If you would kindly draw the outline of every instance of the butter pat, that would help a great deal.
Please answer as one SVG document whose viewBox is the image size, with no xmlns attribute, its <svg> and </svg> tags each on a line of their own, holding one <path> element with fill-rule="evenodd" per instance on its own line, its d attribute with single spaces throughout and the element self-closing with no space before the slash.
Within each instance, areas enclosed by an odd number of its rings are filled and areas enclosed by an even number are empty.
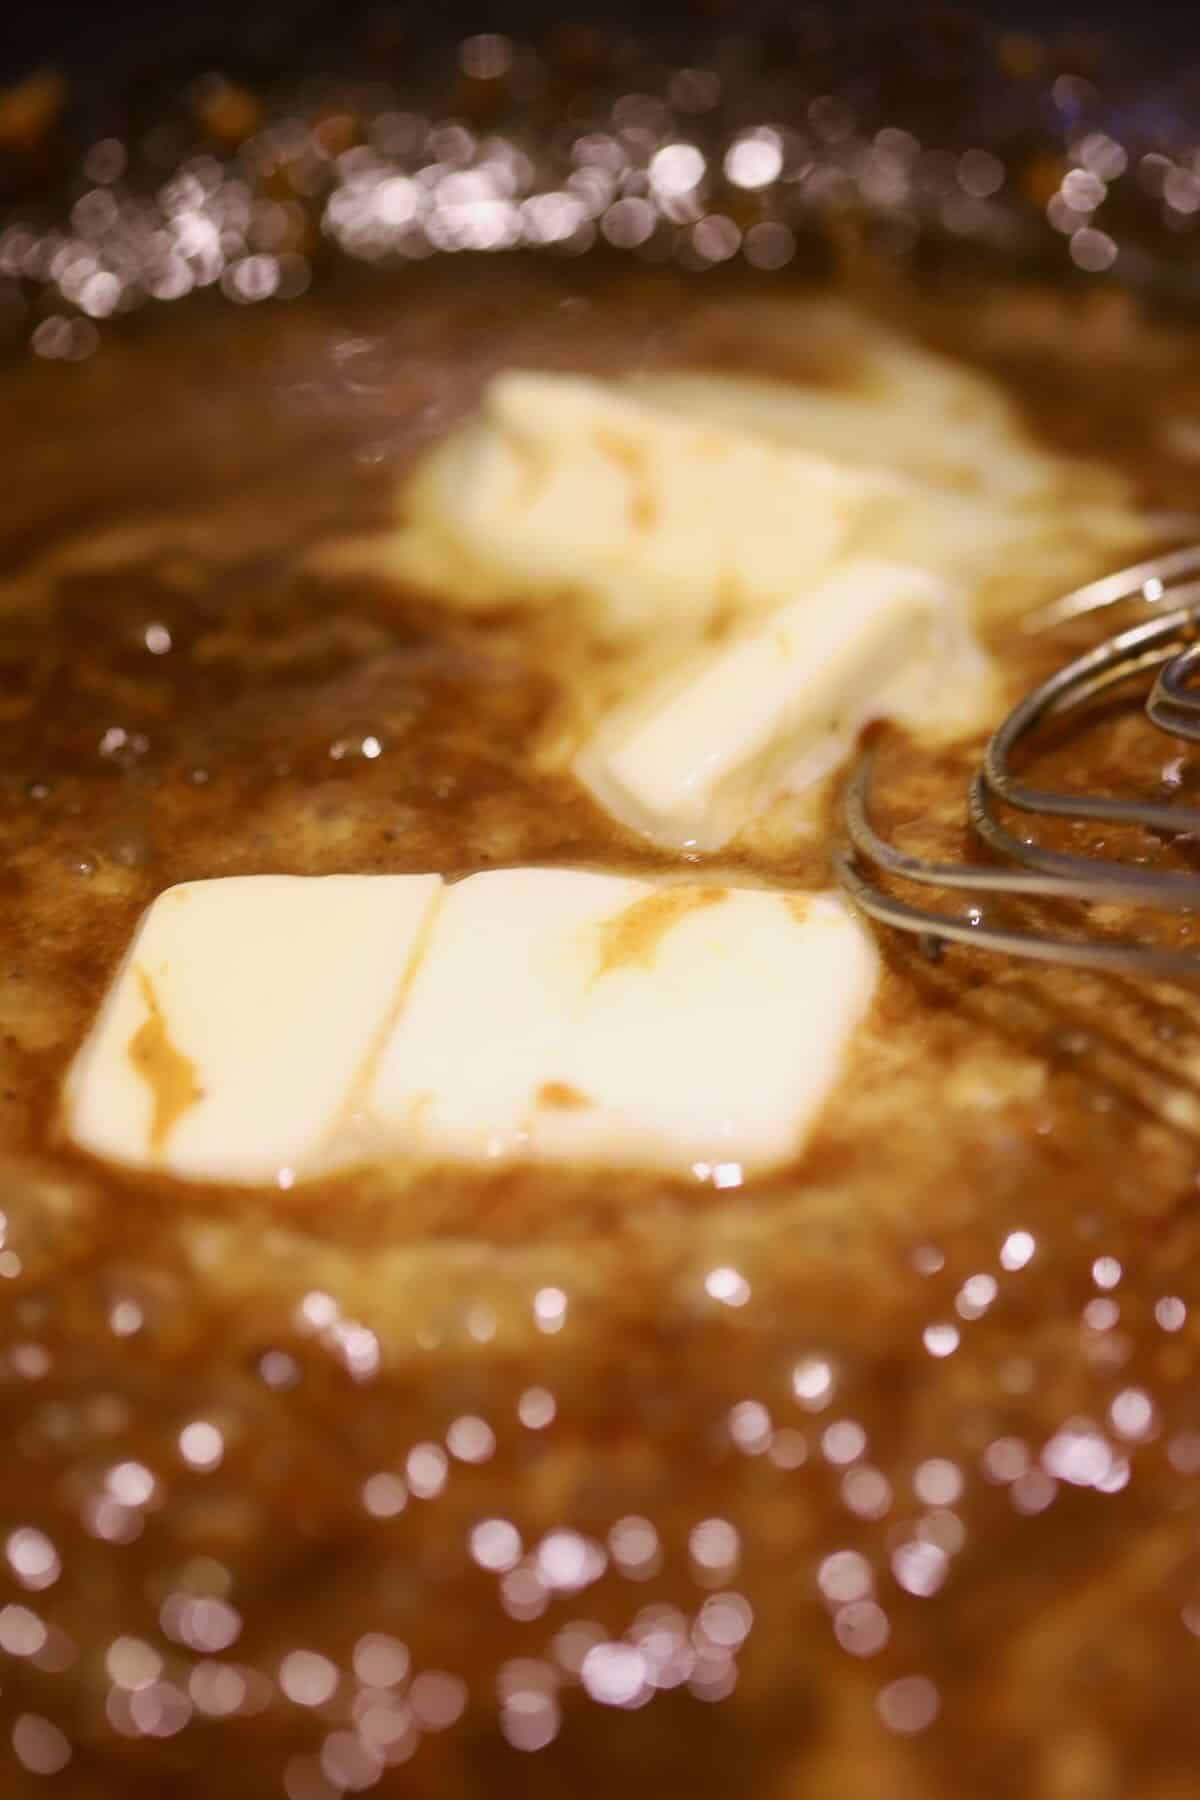
<svg viewBox="0 0 1200 1800">
<path fill-rule="evenodd" d="M 447 889 L 423 962 L 377 1068 L 367 1107 L 377 1135 L 421 1157 L 491 1163 L 517 1159 L 656 1167 L 679 1175 L 731 1164 L 749 1173 L 797 1154 L 840 1069 L 850 1035 L 866 1010 L 878 975 L 874 942 L 837 897 L 696 885 L 662 885 L 587 872 L 527 869 L 484 873 Z"/>
<path fill-rule="evenodd" d="M 398 1001 L 442 884 L 432 876 L 295 878 L 263 876 L 191 883 L 166 890 L 149 909 L 66 1083 L 66 1126 L 82 1147 L 116 1162 L 196 1178 L 255 1184 L 322 1166 Z"/>
<path fill-rule="evenodd" d="M 698 631 L 733 610 L 775 604 L 840 551 L 874 505 L 897 492 L 895 483 L 878 471 L 842 469 L 822 455 L 769 441 L 717 419 L 691 418 L 594 380 L 512 372 L 490 382 L 479 415 L 427 456 L 406 492 L 406 520 L 391 550 L 394 572 L 468 607 L 571 601 L 597 635 L 614 641 L 676 624 Z"/>
<path fill-rule="evenodd" d="M 848 314 L 841 321 L 861 359 L 856 379 L 842 386 L 822 386 L 695 370 L 668 371 L 630 378 L 625 389 L 643 403 L 693 422 L 707 421 L 787 449 L 826 456 L 847 473 L 856 469 L 874 482 L 881 464 L 892 474 L 896 504 L 873 509 L 855 546 L 864 552 L 916 563 L 963 585 L 972 616 L 1011 614 L 1085 579 L 1104 563 L 1145 542 L 1146 522 L 1133 505 L 1128 483 L 1108 468 L 1054 453 L 1038 445 L 1003 386 L 974 369 L 893 336 L 876 323 Z"/>
<path fill-rule="evenodd" d="M 839 1072 L 849 1038 L 869 1003 L 878 974 L 873 940 L 838 897 L 699 885 L 664 885 L 596 873 L 533 868 L 488 872 L 445 887 L 439 877 L 237 878 L 171 888 L 150 907 L 66 1083 L 66 1128 L 79 1145 L 109 1160 L 198 1180 L 277 1185 L 375 1159 L 486 1164 L 518 1160 L 652 1168 L 705 1178 L 719 1166 L 727 1183 L 797 1155 Z"/>
<path fill-rule="evenodd" d="M 784 784 L 802 785 L 829 772 L 869 720 L 886 715 L 921 727 L 933 719 L 952 726 L 978 713 L 987 664 L 970 639 L 956 592 L 919 568 L 868 558 L 850 558 L 822 580 L 677 677 L 661 682 L 610 714 L 576 758 L 575 772 L 604 809 L 624 824 L 666 846 L 712 849 L 726 843 Z"/>
</svg>

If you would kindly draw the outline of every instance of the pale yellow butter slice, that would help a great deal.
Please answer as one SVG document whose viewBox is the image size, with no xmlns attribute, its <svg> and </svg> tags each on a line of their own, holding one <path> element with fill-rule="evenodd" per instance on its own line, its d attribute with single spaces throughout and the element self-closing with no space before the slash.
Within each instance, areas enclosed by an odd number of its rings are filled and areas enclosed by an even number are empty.
<svg viewBox="0 0 1200 1800">
<path fill-rule="evenodd" d="M 862 331 L 863 363 L 858 380 L 841 386 L 821 386 L 695 369 L 663 371 L 629 378 L 628 391 L 644 402 L 686 419 L 705 420 L 759 437 L 778 446 L 821 454 L 846 467 L 876 468 L 881 465 L 945 491 L 987 492 L 1011 498 L 1034 495 L 1055 483 L 1061 461 L 1035 445 L 1004 387 L 964 364 L 897 339 L 874 326 Z"/>
<path fill-rule="evenodd" d="M 629 827 L 666 846 L 714 849 L 729 840 L 787 781 L 797 785 L 820 778 L 845 754 L 857 731 L 872 718 L 888 716 L 918 725 L 957 725 L 978 714 L 988 666 L 969 636 L 957 592 L 918 568 L 871 558 L 851 558 L 799 596 L 718 649 L 609 714 L 575 760 L 575 771 L 605 810 Z"/>
<path fill-rule="evenodd" d="M 588 872 L 520 869 L 479 874 L 447 889 L 426 952 L 377 1069 L 367 1108 L 377 1136 L 420 1156 L 486 1163 L 518 1159 L 654 1167 L 676 1173 L 762 1170 L 797 1154 L 840 1071 L 850 1036 L 866 1010 L 878 977 L 872 939 L 837 897 L 700 885 L 663 885 Z"/>
<path fill-rule="evenodd" d="M 253 1183 L 285 1179 L 336 1159 L 333 1141 L 400 996 L 442 885 L 440 876 L 294 878 L 265 876 L 195 882 L 168 889 L 149 908 L 66 1083 L 66 1127 L 84 1148 L 111 1160 L 194 1178 Z"/>
<path fill-rule="evenodd" d="M 390 549 L 395 572 L 435 588 L 461 606 L 484 608 L 500 604 L 570 602 L 601 637 L 617 640 L 670 626 L 702 631 L 713 618 L 779 601 L 839 552 L 870 509 L 897 489 L 882 472 L 841 468 L 820 454 L 774 443 L 716 419 L 691 418 L 639 400 L 632 391 L 578 377 L 509 372 L 490 382 L 479 414 L 428 455 L 406 493 L 404 525 Z"/>
<path fill-rule="evenodd" d="M 857 320 L 853 332 L 863 352 L 860 380 L 838 388 L 689 369 L 630 377 L 626 390 L 644 404 L 696 423 L 706 421 L 787 449 L 826 456 L 847 473 L 856 470 L 876 482 L 881 465 L 892 474 L 895 502 L 874 507 L 855 543 L 864 552 L 920 564 L 934 573 L 963 584 L 972 616 L 1016 611 L 1084 579 L 1099 566 L 1146 541 L 1147 525 L 1125 479 L 1110 468 L 1053 452 L 1036 441 L 1003 385 L 965 365 L 894 337 L 877 325 Z"/>
</svg>

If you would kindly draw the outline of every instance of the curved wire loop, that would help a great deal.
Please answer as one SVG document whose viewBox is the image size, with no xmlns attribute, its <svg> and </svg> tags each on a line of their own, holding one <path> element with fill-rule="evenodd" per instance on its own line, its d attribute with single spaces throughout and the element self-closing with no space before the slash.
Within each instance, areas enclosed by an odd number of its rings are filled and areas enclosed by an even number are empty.
<svg viewBox="0 0 1200 1800">
<path fill-rule="evenodd" d="M 1130 867 L 1113 859 L 1048 850 L 1004 825 L 997 812 L 997 802 L 1022 813 L 1200 834 L 1200 808 L 1179 804 L 1078 795 L 1028 785 L 1012 773 L 1013 754 L 1048 721 L 1061 719 L 1137 676 L 1155 672 L 1145 709 L 1151 724 L 1173 736 L 1200 743 L 1200 693 L 1190 683 L 1200 669 L 1200 579 L 1168 592 L 1170 583 L 1200 571 L 1199 545 L 1110 575 L 1056 604 L 1060 619 L 1139 596 L 1155 605 L 1169 599 L 1183 603 L 1116 634 L 1066 664 L 1024 698 L 993 733 L 967 796 L 968 819 L 979 838 L 1003 860 L 999 865 L 937 862 L 905 854 L 882 838 L 871 823 L 869 807 L 875 752 L 865 751 L 849 779 L 843 797 L 843 822 L 850 845 L 834 853 L 835 875 L 850 898 L 868 915 L 891 927 L 922 936 L 931 952 L 954 940 L 1015 956 L 1144 975 L 1200 979 L 1200 952 L 989 925 L 977 906 L 961 919 L 901 901 L 881 887 L 869 869 L 922 885 L 995 895 L 1108 902 L 1178 911 L 1200 910 L 1200 874 Z"/>
</svg>

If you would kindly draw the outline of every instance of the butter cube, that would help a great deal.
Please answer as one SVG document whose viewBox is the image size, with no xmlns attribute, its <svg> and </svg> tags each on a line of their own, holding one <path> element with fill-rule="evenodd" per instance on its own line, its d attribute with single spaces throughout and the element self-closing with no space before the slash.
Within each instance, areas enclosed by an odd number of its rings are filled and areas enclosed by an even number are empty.
<svg viewBox="0 0 1200 1800">
<path fill-rule="evenodd" d="M 196 882 L 169 888 L 149 908 L 66 1082 L 66 1129 L 82 1147 L 111 1160 L 191 1178 L 252 1184 L 290 1178 L 329 1162 L 338 1131 L 399 1001 L 442 886 L 440 876 L 298 878 L 263 876 Z"/>
<path fill-rule="evenodd" d="M 772 443 L 719 421 L 680 417 L 620 389 L 583 378 L 511 372 L 492 380 L 477 418 L 455 432 L 426 459 L 406 493 L 407 524 L 392 547 L 398 572 L 467 607 L 570 601 L 600 637 L 615 641 L 665 627 L 702 631 L 713 619 L 780 600 L 841 550 L 866 513 L 896 486 L 879 472 L 843 469 L 818 454 Z"/>
<path fill-rule="evenodd" d="M 522 1160 L 656 1167 L 680 1175 L 723 1166 L 751 1172 L 797 1155 L 840 1070 L 851 1034 L 867 1009 L 878 976 L 874 942 L 838 897 L 692 884 L 660 884 L 580 871 L 518 869 L 480 874 L 447 889 L 421 965 L 377 1067 L 367 1109 L 377 1135 L 419 1156 L 483 1163 Z"/>
<path fill-rule="evenodd" d="M 784 784 L 800 786 L 827 773 L 852 745 L 855 733 L 871 719 L 890 715 L 916 724 L 959 723 L 978 711 L 987 665 L 972 643 L 953 590 L 914 566 L 852 557 L 803 594 L 751 626 L 730 643 L 610 713 L 575 758 L 574 770 L 606 812 L 663 846 L 713 849 L 727 842 Z"/>
</svg>

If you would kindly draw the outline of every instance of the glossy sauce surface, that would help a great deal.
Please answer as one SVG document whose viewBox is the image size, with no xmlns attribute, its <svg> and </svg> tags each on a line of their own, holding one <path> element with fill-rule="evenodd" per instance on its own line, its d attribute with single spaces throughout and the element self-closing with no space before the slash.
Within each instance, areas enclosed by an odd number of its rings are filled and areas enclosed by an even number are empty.
<svg viewBox="0 0 1200 1800">
<path fill-rule="evenodd" d="M 937 966 L 889 941 L 882 993 L 817 1137 L 796 1169 L 741 1189 L 608 1174 L 379 1171 L 267 1195 L 123 1178 L 70 1153 L 55 1133 L 56 1087 L 144 904 L 168 883 L 223 873 L 466 870 L 521 861 L 660 867 L 531 753 L 556 695 L 515 618 L 471 625 L 366 579 L 305 571 L 313 544 L 382 517 L 402 462 L 465 410 L 496 366 L 623 369 L 661 360 L 839 380 L 854 374 L 753 330 L 753 287 L 515 268 L 466 289 L 451 270 L 325 294 L 289 314 L 187 318 L 105 346 L 87 365 L 12 370 L 0 624 L 0 1414 L 8 1450 L 0 1465 L 0 1747 L 5 1792 L 57 1791 L 73 1796 L 419 1794 L 856 1796 L 1176 1800 L 1192 1792 L 1200 1652 L 1200 1225 L 1200 1020 L 1186 992 L 952 956 Z M 1193 478 L 1165 424 L 1200 414 L 1187 342 L 1110 304 L 1018 295 L 895 304 L 937 342 L 972 344 L 1058 439 L 1134 469 L 1158 506 L 1188 506 Z M 879 816 L 913 850 L 963 854 L 962 789 L 976 746 L 935 758 L 890 739 Z M 1128 711 L 1051 750 L 1043 766 L 1068 782 L 1187 792 L 1195 762 Z M 824 886 L 828 833 L 783 850 L 741 851 L 741 874 Z M 1104 626 L 1095 621 L 1049 640 L 997 639 L 1014 691 Z M 1145 837 L 1130 853 L 1189 868 L 1190 846 Z"/>
</svg>

